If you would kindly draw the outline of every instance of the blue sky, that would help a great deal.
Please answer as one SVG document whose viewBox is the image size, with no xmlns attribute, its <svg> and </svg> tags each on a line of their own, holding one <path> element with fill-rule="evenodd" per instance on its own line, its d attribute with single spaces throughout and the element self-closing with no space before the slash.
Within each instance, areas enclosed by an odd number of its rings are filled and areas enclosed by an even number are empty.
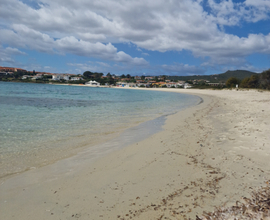
<svg viewBox="0 0 270 220">
<path fill-rule="evenodd" d="M 85 70 L 119 75 L 123 74 L 138 75 L 204 75 L 222 73 L 228 70 L 242 69 L 256 72 L 260 72 L 270 68 L 270 0 L 168 0 L 128 0 L 43 0 L 39 1 L 27 0 L 0 0 L 0 27 L 1 31 L 0 44 L 0 66 L 18 67 L 23 69 L 58 73 L 67 73 L 82 74 Z"/>
</svg>

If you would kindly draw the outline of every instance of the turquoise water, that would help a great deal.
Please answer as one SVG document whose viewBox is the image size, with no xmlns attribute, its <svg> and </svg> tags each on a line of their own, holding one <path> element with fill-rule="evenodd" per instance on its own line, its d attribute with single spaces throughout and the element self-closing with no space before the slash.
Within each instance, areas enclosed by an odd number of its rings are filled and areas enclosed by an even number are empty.
<svg viewBox="0 0 270 220">
<path fill-rule="evenodd" d="M 160 116 L 170 114 L 192 105 L 198 104 L 200 101 L 199 97 L 182 94 L 153 91 L 105 88 L 97 88 L 78 86 L 71 86 L 40 84 L 16 83 L 0 82 L 0 115 L 1 119 L 0 134 L 1 145 L 0 146 L 0 177 L 44 165 L 76 153 L 80 148 L 93 145 L 100 142 L 105 141 L 118 134 L 130 127 L 135 126 L 142 122 L 156 118 Z"/>
</svg>

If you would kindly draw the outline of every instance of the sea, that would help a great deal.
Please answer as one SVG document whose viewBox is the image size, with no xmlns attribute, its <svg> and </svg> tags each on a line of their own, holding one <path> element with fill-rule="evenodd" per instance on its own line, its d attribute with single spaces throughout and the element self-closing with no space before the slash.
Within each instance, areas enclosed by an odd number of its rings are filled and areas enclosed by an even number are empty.
<svg viewBox="0 0 270 220">
<path fill-rule="evenodd" d="M 186 108 L 200 103 L 201 99 L 196 96 L 178 93 L 135 89 L 97 88 L 93 87 L 27 83 L 0 82 L 0 178 L 19 173 L 47 165 L 76 154 L 84 149 L 99 146 L 100 153 L 103 151 L 101 143 L 107 143 L 106 147 L 113 148 L 113 144 L 119 146 L 125 146 L 136 141 L 141 140 L 161 130 L 167 115 L 173 114 Z"/>
</svg>

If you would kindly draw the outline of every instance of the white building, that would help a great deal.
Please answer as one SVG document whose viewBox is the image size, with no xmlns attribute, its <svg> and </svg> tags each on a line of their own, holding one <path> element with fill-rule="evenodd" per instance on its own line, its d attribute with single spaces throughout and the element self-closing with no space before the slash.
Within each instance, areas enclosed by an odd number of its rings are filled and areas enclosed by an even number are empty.
<svg viewBox="0 0 270 220">
<path fill-rule="evenodd" d="M 116 86 L 121 87 L 136 87 L 136 84 L 134 83 L 121 82 L 117 82 L 116 85 Z"/>
<path fill-rule="evenodd" d="M 57 75 L 52 75 L 52 80 L 58 81 L 63 80 L 64 80 L 68 81 L 69 79 L 69 75 L 65 75 L 55 74 Z"/>
<path fill-rule="evenodd" d="M 118 82 L 117 81 L 116 86 L 120 87 L 118 86 L 123 87 L 127 86 L 127 82 Z"/>
<path fill-rule="evenodd" d="M 191 86 L 187 83 L 185 83 L 184 86 L 185 90 L 186 89 L 193 87 Z"/>
<path fill-rule="evenodd" d="M 170 83 L 166 83 L 166 86 L 169 88 L 173 87 L 177 87 L 178 83 L 172 82 L 168 82 Z"/>
<path fill-rule="evenodd" d="M 83 78 L 81 77 L 71 77 L 70 80 L 72 81 L 76 81 L 83 80 Z"/>
<path fill-rule="evenodd" d="M 100 83 L 95 81 L 91 81 L 93 80 L 90 81 L 85 83 L 86 86 L 99 87 L 100 85 Z"/>
<path fill-rule="evenodd" d="M 32 77 L 32 80 L 40 79 L 44 77 L 41 75 L 36 75 Z"/>
<path fill-rule="evenodd" d="M 24 75 L 23 74 L 22 79 L 26 79 L 31 78 L 33 77 L 28 75 Z"/>
</svg>

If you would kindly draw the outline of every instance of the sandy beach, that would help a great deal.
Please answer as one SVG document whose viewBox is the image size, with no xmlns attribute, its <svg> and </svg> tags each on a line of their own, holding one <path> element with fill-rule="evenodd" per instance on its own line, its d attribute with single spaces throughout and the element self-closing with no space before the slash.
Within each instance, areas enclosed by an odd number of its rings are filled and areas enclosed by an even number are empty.
<svg viewBox="0 0 270 220">
<path fill-rule="evenodd" d="M 159 89 L 165 91 L 181 92 L 200 96 L 204 101 L 200 104 L 168 116 L 162 131 L 153 135 L 146 139 L 121 149 L 101 155 L 94 160 L 89 160 L 87 151 L 80 153 L 74 157 L 62 160 L 54 164 L 22 173 L 0 181 L 0 219 L 6 220 L 17 219 L 23 220 L 64 219 L 196 219 L 196 216 L 201 216 L 206 212 L 212 212 L 218 207 L 231 207 L 244 198 L 250 198 L 253 191 L 265 186 L 270 178 L 270 93 L 266 91 L 207 90 Z"/>
</svg>

